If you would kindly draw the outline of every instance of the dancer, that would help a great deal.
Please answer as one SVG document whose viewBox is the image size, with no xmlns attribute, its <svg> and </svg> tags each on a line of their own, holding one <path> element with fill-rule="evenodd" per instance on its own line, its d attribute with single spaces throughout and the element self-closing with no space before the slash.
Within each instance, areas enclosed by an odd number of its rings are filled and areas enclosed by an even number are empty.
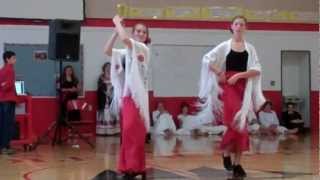
<svg viewBox="0 0 320 180">
<path fill-rule="evenodd" d="M 241 16 L 235 16 L 231 23 L 231 28 L 232 38 L 221 43 L 203 57 L 200 85 L 199 97 L 203 102 L 202 109 L 198 116 L 205 114 L 207 119 L 214 119 L 223 116 L 224 125 L 228 128 L 221 143 L 221 148 L 223 151 L 223 157 L 224 167 L 228 170 L 232 170 L 234 178 L 241 178 L 246 177 L 246 173 L 242 167 L 240 159 L 243 151 L 249 150 L 249 138 L 247 129 L 248 119 L 250 122 L 250 117 L 247 113 L 254 107 L 254 111 L 258 111 L 261 106 L 265 101 L 261 88 L 261 66 L 259 62 L 255 48 L 244 39 L 244 35 L 247 21 L 245 17 Z M 231 153 L 234 153 L 234 160 L 231 159 Z"/>
<path fill-rule="evenodd" d="M 145 152 L 144 148 L 146 135 L 150 125 L 149 120 L 148 97 L 147 72 L 150 54 L 149 49 L 146 45 L 150 43 L 148 28 L 145 24 L 139 23 L 134 25 L 132 31 L 132 38 L 127 34 L 122 24 L 123 19 L 117 15 L 112 19 L 116 29 L 107 43 L 106 43 L 104 51 L 109 56 L 111 56 L 111 81 L 114 88 L 114 95 L 111 107 L 112 111 L 120 112 L 121 134 L 121 139 L 120 156 L 118 164 L 118 170 L 123 173 L 125 179 L 134 179 L 135 176 L 142 175 L 142 179 L 146 179 L 145 168 Z M 126 47 L 125 49 L 112 49 L 117 38 L 117 36 Z"/>
</svg>

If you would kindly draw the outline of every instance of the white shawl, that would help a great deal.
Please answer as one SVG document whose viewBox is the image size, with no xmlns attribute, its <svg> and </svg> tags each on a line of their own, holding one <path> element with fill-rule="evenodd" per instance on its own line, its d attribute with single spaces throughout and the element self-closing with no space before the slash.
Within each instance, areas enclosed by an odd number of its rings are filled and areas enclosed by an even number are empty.
<svg viewBox="0 0 320 180">
<path fill-rule="evenodd" d="M 219 100 L 218 95 L 222 93 L 222 90 L 219 86 L 216 74 L 209 69 L 209 64 L 214 64 L 220 69 L 225 70 L 225 66 L 226 58 L 228 54 L 231 50 L 231 39 L 221 43 L 209 52 L 203 56 L 201 74 L 199 94 L 198 93 L 199 98 L 206 99 L 205 103 L 202 105 L 202 109 L 197 116 L 210 120 L 215 120 L 216 116 L 216 113 L 221 113 L 222 111 L 223 103 Z M 234 118 L 234 123 L 240 130 L 244 129 L 246 122 L 247 117 L 250 123 L 251 119 L 248 115 L 249 110 L 253 107 L 253 110 L 258 111 L 265 101 L 262 91 L 261 84 L 261 75 L 258 76 L 250 78 L 248 78 L 247 81 L 244 94 L 244 98 L 241 109 L 237 112 Z M 257 70 L 261 73 L 261 66 L 255 49 L 252 45 L 245 41 L 245 48 L 248 53 L 248 57 L 247 70 Z"/>
<path fill-rule="evenodd" d="M 111 66 L 111 82 L 114 87 L 114 95 L 113 100 L 111 105 L 111 109 L 115 114 L 119 115 L 120 109 L 122 104 L 121 102 L 122 98 L 127 96 L 131 96 L 136 105 L 139 110 L 145 126 L 148 132 L 150 127 L 149 108 L 148 92 L 147 75 L 148 66 L 150 55 L 149 48 L 144 44 L 136 41 L 130 38 L 132 45 L 132 49 L 113 49 L 112 53 Z M 140 62 L 137 57 L 141 53 L 144 57 L 144 61 Z M 125 69 L 123 69 L 122 64 L 125 64 Z M 115 67 L 118 66 L 118 68 Z"/>
</svg>

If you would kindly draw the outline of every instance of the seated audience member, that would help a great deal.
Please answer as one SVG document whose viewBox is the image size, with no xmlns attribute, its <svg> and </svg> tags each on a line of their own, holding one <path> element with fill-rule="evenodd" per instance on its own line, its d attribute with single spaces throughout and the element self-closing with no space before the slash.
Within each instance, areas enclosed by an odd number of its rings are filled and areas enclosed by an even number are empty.
<svg viewBox="0 0 320 180">
<path fill-rule="evenodd" d="M 259 113 L 259 120 L 261 127 L 260 126 L 260 131 L 262 134 L 271 135 L 281 134 L 288 133 L 295 133 L 298 131 L 296 130 L 289 130 L 286 128 L 282 126 L 280 126 L 279 121 L 276 114 L 272 109 L 272 103 L 269 101 L 267 101 L 262 107 L 261 111 Z"/>
<path fill-rule="evenodd" d="M 166 136 L 173 135 L 176 131 L 176 126 L 172 117 L 165 108 L 162 102 L 159 102 L 157 106 L 157 110 L 156 110 L 152 113 L 152 117 L 154 125 L 153 133 L 155 134 L 166 135 Z"/>
<path fill-rule="evenodd" d="M 180 107 L 181 112 L 177 117 L 179 124 L 181 128 L 187 128 L 187 130 L 189 126 L 192 126 L 188 120 L 188 117 L 192 116 L 189 113 L 189 105 L 186 103 L 182 103 Z"/>
<path fill-rule="evenodd" d="M 293 130 L 297 130 L 299 132 L 303 132 L 304 128 L 304 121 L 303 121 L 300 113 L 295 110 L 295 107 L 293 103 L 288 103 L 286 104 L 287 110 L 282 113 L 282 124 L 288 129 Z"/>
<path fill-rule="evenodd" d="M 222 125 L 215 124 L 211 121 L 208 122 L 210 123 L 201 123 L 203 122 L 207 122 L 209 121 L 202 121 L 195 116 L 189 114 L 189 105 L 185 103 L 181 103 L 181 112 L 178 116 L 179 123 L 181 123 L 181 127 L 177 132 L 178 135 L 193 135 L 218 134 L 222 134 L 226 129 L 226 127 Z"/>
</svg>

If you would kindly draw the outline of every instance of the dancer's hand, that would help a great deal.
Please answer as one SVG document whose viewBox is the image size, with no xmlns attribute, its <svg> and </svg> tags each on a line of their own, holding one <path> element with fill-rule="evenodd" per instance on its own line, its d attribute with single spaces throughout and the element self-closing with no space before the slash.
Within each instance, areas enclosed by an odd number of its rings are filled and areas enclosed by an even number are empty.
<svg viewBox="0 0 320 180">
<path fill-rule="evenodd" d="M 233 85 L 240 79 L 240 76 L 237 74 L 236 74 L 232 76 L 227 80 L 228 84 Z"/>
<path fill-rule="evenodd" d="M 203 104 L 204 103 L 207 101 L 207 98 L 205 97 L 201 98 L 199 98 L 199 102 Z"/>
<path fill-rule="evenodd" d="M 225 72 L 221 72 L 217 75 L 218 77 L 218 82 L 221 83 L 225 83 L 226 81 Z"/>
<path fill-rule="evenodd" d="M 123 25 L 123 18 L 118 15 L 115 15 L 113 18 L 113 23 L 115 24 L 119 24 Z"/>
<path fill-rule="evenodd" d="M 226 82 L 225 73 L 223 70 L 222 72 L 220 68 L 218 68 L 218 66 L 214 64 L 210 64 L 209 67 L 210 70 L 214 73 L 215 73 L 218 78 L 218 80 L 217 78 L 218 82 L 222 83 Z"/>
<path fill-rule="evenodd" d="M 7 82 L 3 82 L 2 84 L 1 82 L 1 87 L 2 87 L 6 86 Z"/>
<path fill-rule="evenodd" d="M 70 90 L 73 92 L 77 92 L 78 90 L 78 88 L 76 87 L 74 87 Z"/>
<path fill-rule="evenodd" d="M 137 57 L 138 61 L 143 62 L 144 60 L 144 55 L 142 54 L 138 54 Z"/>
</svg>

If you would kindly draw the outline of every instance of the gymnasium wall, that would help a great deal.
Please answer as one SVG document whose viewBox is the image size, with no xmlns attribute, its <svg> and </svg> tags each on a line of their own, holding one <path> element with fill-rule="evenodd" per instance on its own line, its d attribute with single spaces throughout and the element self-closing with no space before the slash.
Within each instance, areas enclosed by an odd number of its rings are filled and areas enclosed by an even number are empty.
<svg viewBox="0 0 320 180">
<path fill-rule="evenodd" d="M 311 107 L 312 115 L 311 126 L 317 131 L 319 116 L 319 97 L 318 80 L 316 75 L 318 70 L 318 30 L 316 24 L 288 24 L 266 23 L 249 24 L 252 30 L 248 31 L 247 36 L 247 40 L 255 46 L 263 68 L 263 89 L 266 97 L 274 102 L 275 109 L 279 113 L 281 110 L 282 99 L 281 94 L 281 72 L 280 66 L 281 50 L 306 50 L 311 52 Z M 146 21 L 151 27 L 150 31 L 152 39 L 152 44 L 151 49 L 158 47 L 160 45 L 178 45 L 201 46 L 212 47 L 222 41 L 230 38 L 230 34 L 227 29 L 230 24 L 223 22 L 208 23 L 200 22 L 162 21 L 158 22 Z M 103 48 L 104 44 L 111 34 L 113 30 L 111 21 L 108 19 L 101 20 L 89 19 L 84 22 L 81 34 L 81 43 L 83 44 L 84 66 L 84 98 L 94 105 L 95 110 L 96 96 L 95 92 L 96 88 L 96 83 L 102 64 L 110 59 L 103 54 Z M 46 44 L 48 41 L 48 26 L 44 23 L 39 25 L 35 23 L 26 21 L 11 23 L 13 22 L 4 20 L 0 22 L 0 52 L 2 55 L 4 43 L 41 44 Z M 180 102 L 184 101 L 191 102 L 195 99 L 197 82 L 185 83 L 182 87 L 177 84 L 167 87 L 161 85 L 156 87 L 153 85 L 158 83 L 153 80 L 161 77 L 153 77 L 150 89 L 150 105 L 153 110 L 157 101 L 164 101 L 171 113 L 177 115 Z M 36 97 L 33 99 L 34 123 L 35 129 L 37 134 L 42 133 L 46 128 L 56 118 L 56 99 L 48 97 Z M 172 63 L 172 75 L 174 75 L 174 67 L 178 67 L 182 66 L 185 71 L 185 78 L 196 79 L 199 77 L 193 77 L 198 73 L 189 73 L 200 70 L 195 68 L 193 63 L 186 64 L 183 59 L 176 58 Z M 190 93 L 180 96 L 177 94 L 171 94 L 166 88 L 172 88 L 178 91 L 185 89 L 193 89 Z M 158 70 L 165 67 L 152 67 L 152 74 L 159 74 Z M 86 114 L 89 119 L 95 119 L 95 112 L 93 111 Z M 201 55 L 193 60 L 200 64 Z M 166 76 L 162 73 L 163 78 L 171 78 Z M 269 82 L 275 81 L 274 86 Z M 161 57 L 166 57 L 162 53 Z"/>
</svg>

